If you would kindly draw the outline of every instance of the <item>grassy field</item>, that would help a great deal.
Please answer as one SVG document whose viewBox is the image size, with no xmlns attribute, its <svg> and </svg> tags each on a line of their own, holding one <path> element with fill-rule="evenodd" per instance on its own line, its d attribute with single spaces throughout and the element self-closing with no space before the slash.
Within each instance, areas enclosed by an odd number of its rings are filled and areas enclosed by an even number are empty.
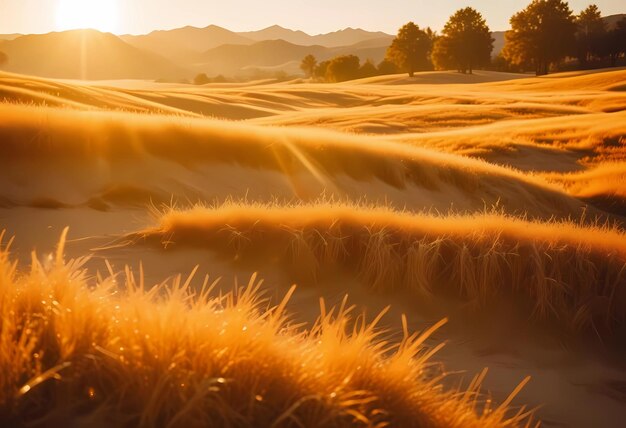
<svg viewBox="0 0 626 428">
<path fill-rule="evenodd" d="M 265 81 L 197 86 L 133 81 L 77 82 L 0 73 L 0 229 L 6 229 L 0 255 L 0 426 L 113 426 L 427 426 L 530 426 L 541 420 L 548 426 L 613 426 L 626 411 L 624 352 L 626 289 L 626 69 L 616 69 L 539 77 L 478 71 L 474 76 L 443 72 L 378 77 L 337 84 Z"/>
</svg>

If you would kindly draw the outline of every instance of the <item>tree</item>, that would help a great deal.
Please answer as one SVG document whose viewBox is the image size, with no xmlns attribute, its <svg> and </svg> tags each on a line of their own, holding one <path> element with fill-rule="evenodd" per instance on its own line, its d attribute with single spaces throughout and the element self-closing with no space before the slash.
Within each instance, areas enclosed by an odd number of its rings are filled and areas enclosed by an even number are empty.
<svg viewBox="0 0 626 428">
<path fill-rule="evenodd" d="M 325 79 L 327 74 L 328 66 L 330 63 L 330 61 L 322 61 L 315 67 L 314 74 L 316 78 L 324 80 Z"/>
<path fill-rule="evenodd" d="M 363 78 L 370 77 L 378 75 L 378 70 L 376 66 L 372 60 L 371 59 L 367 59 L 361 66 L 359 70 L 359 77 Z"/>
<path fill-rule="evenodd" d="M 445 25 L 441 36 L 436 39 L 433 51 L 433 61 L 438 68 L 445 69 L 454 67 L 461 72 L 472 74 L 474 68 L 489 64 L 494 41 L 485 20 L 479 12 L 469 6 L 454 13 Z"/>
<path fill-rule="evenodd" d="M 576 47 L 577 51 L 577 56 L 581 65 L 585 65 L 595 58 L 602 56 L 602 44 L 604 41 L 606 33 L 606 24 L 602 18 L 600 10 L 596 5 L 592 4 L 580 13 L 576 19 L 577 27 L 576 37 L 577 41 Z"/>
<path fill-rule="evenodd" d="M 315 71 L 317 64 L 317 60 L 313 55 L 309 54 L 303 58 L 303 59 L 301 63 L 300 68 L 306 75 L 308 77 L 313 77 L 315 73 Z"/>
<path fill-rule="evenodd" d="M 558 62 L 570 54 L 575 43 L 576 23 L 573 15 L 567 3 L 562 0 L 533 0 L 525 9 L 517 13 L 510 19 L 511 29 L 505 36 L 506 40 L 503 55 L 511 63 L 525 67 L 534 67 L 536 75 L 547 74 L 551 64 Z"/>
<path fill-rule="evenodd" d="M 343 55 L 334 58 L 329 62 L 326 73 L 326 80 L 333 82 L 338 82 L 355 79 L 359 76 L 360 61 L 358 57 L 354 55 Z"/>
<path fill-rule="evenodd" d="M 506 59 L 505 59 L 501 52 L 499 54 L 492 58 L 491 63 L 490 69 L 501 72 L 518 73 L 524 71 L 517 65 L 512 64 Z"/>
<path fill-rule="evenodd" d="M 434 65 L 435 69 L 441 70 L 445 70 L 457 68 L 460 71 L 462 71 L 454 59 L 453 47 L 449 39 L 439 36 L 435 38 L 431 55 L 431 59 Z"/>
<path fill-rule="evenodd" d="M 601 47 L 604 55 L 610 57 L 611 66 L 615 66 L 619 57 L 622 55 L 626 55 L 626 16 L 616 23 L 615 27 L 606 33 Z"/>
<path fill-rule="evenodd" d="M 378 74 L 381 75 L 385 75 L 396 74 L 400 72 L 396 64 L 390 61 L 385 59 L 379 63 L 377 68 L 378 70 Z"/>
<path fill-rule="evenodd" d="M 408 72 L 410 77 L 414 76 L 415 71 L 430 69 L 429 55 L 432 47 L 432 32 L 429 28 L 425 31 L 421 30 L 414 22 L 410 22 L 399 29 L 397 36 L 392 42 L 386 53 L 386 60 L 394 63 L 401 69 Z"/>
</svg>

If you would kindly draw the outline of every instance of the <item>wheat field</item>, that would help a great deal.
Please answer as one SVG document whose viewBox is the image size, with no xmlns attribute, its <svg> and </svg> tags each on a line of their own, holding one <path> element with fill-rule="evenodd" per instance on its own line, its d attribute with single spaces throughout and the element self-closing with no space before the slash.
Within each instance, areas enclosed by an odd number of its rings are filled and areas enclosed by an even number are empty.
<svg viewBox="0 0 626 428">
<path fill-rule="evenodd" d="M 412 80 L 398 74 L 330 85 L 302 80 L 192 85 L 140 81 L 80 82 L 0 73 L 0 229 L 4 229 L 0 257 L 0 426 L 282 427 L 401 427 L 608 426 L 626 411 L 624 352 L 626 318 L 626 69 L 615 69 L 540 77 L 480 71 L 471 76 L 448 72 L 419 73 Z"/>
</svg>

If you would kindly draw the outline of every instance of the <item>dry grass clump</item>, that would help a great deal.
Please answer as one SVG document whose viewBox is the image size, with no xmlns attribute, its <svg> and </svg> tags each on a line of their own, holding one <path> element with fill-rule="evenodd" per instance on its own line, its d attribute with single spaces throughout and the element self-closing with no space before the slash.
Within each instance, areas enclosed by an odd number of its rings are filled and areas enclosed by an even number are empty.
<svg viewBox="0 0 626 428">
<path fill-rule="evenodd" d="M 618 162 L 614 163 L 604 163 L 591 168 L 591 169 L 580 172 L 565 174 L 552 173 L 543 175 L 548 181 L 562 185 L 565 191 L 575 196 L 580 197 L 610 196 L 626 198 L 626 162 Z"/>
<path fill-rule="evenodd" d="M 529 423 L 529 413 L 508 411 L 507 407 L 522 384 L 499 408 L 484 404 L 477 391 L 483 374 L 475 378 L 467 392 L 444 391 L 439 384 L 443 375 L 428 362 L 438 348 L 427 349 L 422 344 L 438 325 L 421 334 L 409 334 L 404 320 L 404 337 L 396 346 L 383 341 L 375 325 L 382 315 L 368 325 L 344 302 L 341 307 L 326 311 L 323 304 L 320 318 L 308 331 L 290 323 L 284 309 L 292 290 L 278 306 L 270 307 L 257 297 L 260 284 L 254 276 L 247 287 L 229 293 L 216 295 L 206 279 L 199 293 L 190 286 L 191 279 L 176 278 L 170 286 L 161 285 L 150 289 L 127 268 L 124 285 L 118 285 L 116 276 L 91 278 L 82 268 L 85 259 L 63 262 L 63 236 L 56 253 L 41 262 L 34 254 L 30 271 L 20 272 L 10 259 L 7 247 L 0 251 L 0 426 L 65 426 L 174 427 L 342 427 L 347 426 L 380 427 L 483 427 L 520 426 Z"/>
<path fill-rule="evenodd" d="M 229 203 L 211 208 L 198 207 L 185 211 L 170 210 L 161 216 L 159 225 L 142 235 L 177 245 L 203 245 L 218 249 L 221 254 L 235 254 L 252 258 L 260 254 L 270 254 L 281 259 L 296 272 L 309 272 L 314 276 L 332 266 L 349 267 L 372 289 L 384 291 L 400 288 L 414 292 L 422 298 L 432 294 L 459 297 L 486 308 L 508 295 L 521 304 L 530 303 L 534 316 L 543 319 L 555 319 L 573 329 L 591 328 L 602 329 L 625 324 L 626 318 L 626 234 L 615 227 L 578 225 L 571 222 L 536 222 L 495 213 L 445 216 L 392 211 L 386 208 L 326 203 L 291 206 L 274 206 Z"/>
</svg>

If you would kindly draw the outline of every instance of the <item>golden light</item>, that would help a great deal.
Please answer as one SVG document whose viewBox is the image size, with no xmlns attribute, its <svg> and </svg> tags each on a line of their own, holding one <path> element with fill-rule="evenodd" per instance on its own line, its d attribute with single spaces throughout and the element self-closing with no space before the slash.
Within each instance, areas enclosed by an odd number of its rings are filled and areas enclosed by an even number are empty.
<svg viewBox="0 0 626 428">
<path fill-rule="evenodd" d="M 114 32 L 117 30 L 118 18 L 118 9 L 117 0 L 59 0 L 56 17 L 57 30 L 83 29 L 87 28 L 94 29 L 106 32 Z"/>
</svg>

